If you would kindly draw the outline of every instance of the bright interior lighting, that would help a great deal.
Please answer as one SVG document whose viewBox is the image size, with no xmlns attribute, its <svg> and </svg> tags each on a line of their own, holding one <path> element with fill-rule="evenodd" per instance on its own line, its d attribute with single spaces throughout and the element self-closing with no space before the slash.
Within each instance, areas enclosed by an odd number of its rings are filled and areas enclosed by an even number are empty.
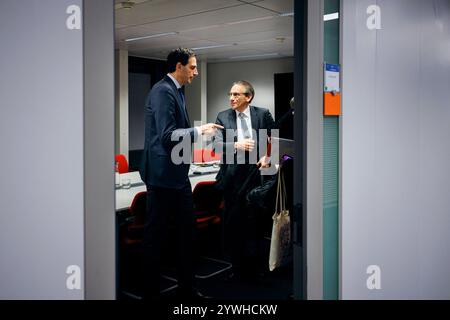
<svg viewBox="0 0 450 320">
<path fill-rule="evenodd" d="M 124 40 L 127 42 L 135 41 L 140 40 L 152 38 L 161 37 L 166 36 L 179 34 L 176 32 L 168 32 L 166 33 L 162 33 L 146 36 L 134 38 L 126 39 Z"/>
<path fill-rule="evenodd" d="M 235 59 L 246 58 L 263 57 L 273 56 L 277 56 L 280 54 L 276 53 L 268 53 L 266 54 L 260 54 L 250 55 L 236 56 L 228 58 L 230 59 Z"/>
<path fill-rule="evenodd" d="M 192 48 L 192 50 L 201 50 L 208 49 L 219 48 L 233 46 L 230 44 L 223 44 L 221 45 L 213 45 L 209 46 L 197 47 Z"/>
<path fill-rule="evenodd" d="M 335 13 L 333 13 L 324 15 L 324 21 L 327 21 L 339 19 L 339 13 L 337 12 Z"/>
</svg>

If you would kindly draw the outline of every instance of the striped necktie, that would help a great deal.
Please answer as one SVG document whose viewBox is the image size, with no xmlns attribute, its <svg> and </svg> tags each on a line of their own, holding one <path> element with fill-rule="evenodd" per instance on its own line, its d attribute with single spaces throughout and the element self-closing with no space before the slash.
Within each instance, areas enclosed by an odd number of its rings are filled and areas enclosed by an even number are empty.
<svg viewBox="0 0 450 320">
<path fill-rule="evenodd" d="M 250 133 L 247 125 L 246 118 L 245 120 L 246 116 L 244 113 L 239 113 L 239 117 L 241 122 L 241 126 L 243 134 L 244 139 L 249 139 L 250 137 Z"/>
</svg>

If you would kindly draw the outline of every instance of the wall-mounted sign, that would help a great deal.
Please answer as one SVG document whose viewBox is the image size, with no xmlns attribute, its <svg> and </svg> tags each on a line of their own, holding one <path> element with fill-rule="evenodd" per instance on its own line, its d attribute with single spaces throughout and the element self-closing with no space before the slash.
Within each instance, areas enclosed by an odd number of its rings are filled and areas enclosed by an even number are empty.
<svg viewBox="0 0 450 320">
<path fill-rule="evenodd" d="M 338 65 L 325 63 L 324 68 L 324 116 L 338 116 L 341 114 L 340 105 L 340 66 Z"/>
<path fill-rule="evenodd" d="M 324 88 L 324 92 L 340 92 L 340 84 L 339 80 L 340 66 L 338 65 L 325 63 L 325 67 Z"/>
</svg>

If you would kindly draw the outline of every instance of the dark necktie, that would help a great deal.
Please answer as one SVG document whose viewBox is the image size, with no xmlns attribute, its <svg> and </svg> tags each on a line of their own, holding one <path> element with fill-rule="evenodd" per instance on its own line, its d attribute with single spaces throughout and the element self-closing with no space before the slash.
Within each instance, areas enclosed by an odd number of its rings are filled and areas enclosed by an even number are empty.
<svg viewBox="0 0 450 320">
<path fill-rule="evenodd" d="M 185 100 L 184 95 L 181 87 L 180 89 L 179 87 L 178 91 L 180 95 L 182 101 L 182 105 L 184 109 L 186 107 L 185 104 Z"/>
<path fill-rule="evenodd" d="M 178 91 L 180 95 L 182 103 L 182 108 L 184 112 L 185 117 L 188 124 L 190 123 L 189 117 L 187 113 L 186 107 L 184 94 L 183 93 L 182 88 L 179 88 Z"/>
<path fill-rule="evenodd" d="M 239 113 L 239 117 L 241 122 L 241 126 L 243 134 L 244 139 L 248 139 L 250 138 L 250 134 L 245 117 L 246 117 L 244 113 Z"/>
</svg>

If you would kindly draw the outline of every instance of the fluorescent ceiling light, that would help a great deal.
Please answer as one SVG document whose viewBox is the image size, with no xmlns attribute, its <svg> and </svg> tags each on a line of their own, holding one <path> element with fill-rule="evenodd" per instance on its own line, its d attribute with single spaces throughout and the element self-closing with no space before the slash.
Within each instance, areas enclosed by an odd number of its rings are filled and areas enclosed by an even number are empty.
<svg viewBox="0 0 450 320">
<path fill-rule="evenodd" d="M 190 29 L 186 29 L 180 30 L 180 33 L 185 33 L 195 31 L 201 31 L 215 28 L 220 27 L 222 26 L 220 25 L 207 25 L 209 26 L 204 26 Z"/>
<path fill-rule="evenodd" d="M 283 13 L 279 14 L 279 16 L 284 17 L 294 16 L 294 12 L 289 12 L 287 13 Z"/>
<path fill-rule="evenodd" d="M 215 45 L 207 46 L 192 48 L 192 50 L 201 50 L 208 49 L 219 48 L 232 46 L 234 44 L 223 44 L 219 45 Z"/>
<path fill-rule="evenodd" d="M 244 45 L 250 44 L 261 43 L 267 42 L 271 42 L 277 39 L 275 38 L 271 38 L 267 39 L 257 40 L 253 40 L 242 42 L 240 43 Z"/>
<path fill-rule="evenodd" d="M 152 38 L 161 37 L 165 36 L 174 35 L 178 34 L 178 32 L 166 32 L 168 33 L 163 33 L 155 34 L 147 36 L 140 37 L 134 38 L 125 39 L 126 42 L 128 42 L 140 40 Z"/>
<path fill-rule="evenodd" d="M 232 59 L 247 58 L 264 57 L 274 56 L 278 56 L 280 54 L 278 53 L 268 53 L 266 54 L 261 54 L 249 55 L 237 56 L 231 57 L 228 59 Z"/>
<path fill-rule="evenodd" d="M 324 15 L 324 21 L 327 21 L 339 19 L 339 13 L 337 12 L 333 13 Z"/>
<path fill-rule="evenodd" d="M 272 19 L 274 17 L 272 16 L 266 16 L 264 17 L 263 17 L 251 19 L 236 21 L 226 23 L 226 25 L 232 25 L 244 23 L 259 21 L 264 20 Z"/>
</svg>

